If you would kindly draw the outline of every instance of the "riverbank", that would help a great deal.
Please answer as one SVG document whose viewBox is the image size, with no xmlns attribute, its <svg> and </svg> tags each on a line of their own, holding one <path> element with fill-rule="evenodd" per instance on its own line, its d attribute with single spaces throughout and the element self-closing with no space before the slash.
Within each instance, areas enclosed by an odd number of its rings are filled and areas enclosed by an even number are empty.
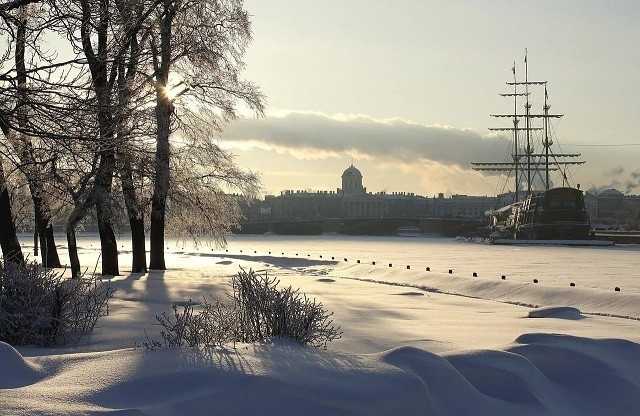
<svg viewBox="0 0 640 416">
<path fill-rule="evenodd" d="M 552 309 L 531 315 L 532 308 L 509 302 L 516 296 L 540 296 L 540 305 L 567 305 L 572 301 L 554 285 L 520 281 L 514 276 L 473 276 L 456 269 L 451 273 L 437 265 L 429 272 L 416 265 L 427 258 L 436 259 L 440 250 L 461 262 L 475 245 L 453 241 L 399 243 L 397 248 L 389 240 L 373 241 L 329 239 L 333 244 L 324 254 L 306 252 L 300 240 L 261 240 L 272 248 L 257 247 L 257 240 L 232 239 L 227 250 L 173 243 L 167 258 L 171 270 L 143 275 L 126 273 L 129 259 L 124 247 L 120 260 L 124 274 L 109 280 L 116 290 L 109 315 L 99 322 L 94 333 L 79 345 L 49 349 L 20 347 L 23 358 L 5 349 L 1 352 L 3 362 L 13 361 L 16 377 L 0 376 L 0 408 L 7 414 L 55 413 L 59 414 L 184 415 L 210 414 L 213 409 L 224 414 L 395 414 L 570 415 L 627 414 L 624 410 L 640 408 L 640 321 L 586 314 L 588 306 L 630 308 L 638 301 L 622 302 L 628 294 L 597 288 L 575 288 L 584 313 L 566 314 L 564 309 Z M 178 351 L 147 352 L 135 347 L 146 335 L 156 336 L 155 315 L 169 309 L 172 302 L 224 296 L 229 289 L 229 278 L 241 267 L 265 271 L 278 277 L 283 285 L 292 285 L 325 304 L 345 334 L 325 352 L 280 343 L 264 346 L 240 345 L 210 352 Z M 97 259 L 97 240 L 83 239 L 80 250 L 82 264 L 92 269 Z M 371 258 L 386 255 L 398 258 L 404 253 L 404 263 L 378 261 L 373 266 Z M 316 243 L 314 250 L 325 249 L 324 242 Z M 288 251 L 275 251 L 276 242 Z M 474 266 L 474 254 L 465 258 Z M 508 259 L 492 267 L 504 266 Z"/>
</svg>

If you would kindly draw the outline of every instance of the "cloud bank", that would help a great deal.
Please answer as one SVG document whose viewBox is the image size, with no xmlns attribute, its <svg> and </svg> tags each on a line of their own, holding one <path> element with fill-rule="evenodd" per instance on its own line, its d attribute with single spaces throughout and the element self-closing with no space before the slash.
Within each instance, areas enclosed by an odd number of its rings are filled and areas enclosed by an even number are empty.
<svg viewBox="0 0 640 416">
<path fill-rule="evenodd" d="M 609 180 L 606 184 L 599 186 L 592 186 L 591 191 L 597 193 L 609 188 L 617 189 L 625 193 L 631 193 L 640 189 L 640 169 L 635 170 L 627 173 L 626 169 L 622 166 L 617 166 L 605 171 L 603 176 Z"/>
<path fill-rule="evenodd" d="M 471 161 L 492 161 L 505 159 L 511 142 L 503 137 L 488 135 L 484 136 L 474 131 L 440 126 L 428 126 L 397 119 L 376 119 L 361 115 L 349 116 L 293 112 L 282 116 L 270 116 L 263 119 L 240 119 L 230 125 L 224 132 L 222 137 L 225 141 L 251 147 L 255 147 L 290 153 L 293 157 L 314 159 L 347 156 L 370 159 L 396 160 L 405 163 L 428 161 L 469 169 Z"/>
</svg>

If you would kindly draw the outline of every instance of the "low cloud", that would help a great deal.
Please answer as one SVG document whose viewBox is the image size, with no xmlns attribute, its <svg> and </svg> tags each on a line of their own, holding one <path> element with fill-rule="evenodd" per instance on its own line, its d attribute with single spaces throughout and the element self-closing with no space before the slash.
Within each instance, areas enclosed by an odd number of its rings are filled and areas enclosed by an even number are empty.
<svg viewBox="0 0 640 416">
<path fill-rule="evenodd" d="M 592 185 L 589 192 L 599 193 L 607 189 L 611 189 L 611 188 L 619 190 L 625 193 L 633 193 L 640 189 L 640 170 L 631 171 L 627 175 L 625 168 L 621 166 L 618 166 L 605 171 L 603 177 L 608 180 L 605 184 L 598 186 Z"/>
<path fill-rule="evenodd" d="M 622 166 L 617 166 L 605 172 L 605 175 L 610 176 L 616 177 L 621 175 L 624 174 L 625 170 L 626 169 Z"/>
<path fill-rule="evenodd" d="M 358 159 L 373 159 L 394 160 L 406 163 L 429 161 L 469 169 L 471 161 L 493 161 L 505 159 L 511 142 L 505 138 L 489 135 L 484 136 L 472 130 L 461 129 L 439 126 L 429 126 L 398 119 L 376 119 L 365 116 L 349 116 L 294 112 L 279 117 L 270 116 L 263 119 L 240 119 L 233 123 L 224 131 L 223 140 L 240 145 L 269 149 L 282 153 L 288 153 L 300 159 L 312 159 L 347 156 Z"/>
<path fill-rule="evenodd" d="M 630 173 L 628 178 L 625 182 L 625 192 L 628 193 L 634 192 L 638 190 L 640 190 L 640 170 L 637 170 Z"/>
</svg>

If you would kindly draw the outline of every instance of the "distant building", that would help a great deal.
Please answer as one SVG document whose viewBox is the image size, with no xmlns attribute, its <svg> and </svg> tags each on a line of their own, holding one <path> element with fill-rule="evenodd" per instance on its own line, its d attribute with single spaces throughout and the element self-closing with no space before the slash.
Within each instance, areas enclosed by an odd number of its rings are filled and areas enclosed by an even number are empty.
<svg viewBox="0 0 640 416">
<path fill-rule="evenodd" d="M 497 205 L 498 201 L 497 197 L 459 195 L 453 195 L 449 198 L 445 198 L 443 194 L 439 194 L 438 198 L 434 198 L 431 204 L 432 209 L 431 216 L 436 217 L 471 218 L 480 218 L 484 217 L 485 212 L 500 207 Z"/>
<path fill-rule="evenodd" d="M 342 173 L 341 180 L 342 187 L 332 191 L 303 191 L 284 190 L 277 196 L 269 195 L 251 205 L 244 207 L 245 215 L 249 220 L 293 220 L 335 218 L 413 218 L 436 217 L 459 218 L 483 218 L 486 211 L 497 207 L 498 199 L 494 197 L 480 196 L 455 195 L 449 198 L 441 194 L 432 198 L 405 192 L 384 192 L 370 193 L 363 185 L 363 174 L 352 164 Z"/>
<path fill-rule="evenodd" d="M 599 192 L 595 191 L 588 191 L 585 195 L 585 205 L 591 219 L 593 225 L 603 227 L 618 227 L 638 229 L 640 222 L 640 195 L 627 195 L 615 189 L 607 189 Z"/>
</svg>

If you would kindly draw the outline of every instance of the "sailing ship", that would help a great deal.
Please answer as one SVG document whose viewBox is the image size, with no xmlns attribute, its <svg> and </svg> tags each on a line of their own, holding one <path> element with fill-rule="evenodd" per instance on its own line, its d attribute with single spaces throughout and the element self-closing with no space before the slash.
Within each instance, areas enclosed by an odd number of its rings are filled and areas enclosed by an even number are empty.
<svg viewBox="0 0 640 416">
<path fill-rule="evenodd" d="M 512 70 L 514 80 L 506 82 L 507 86 L 513 88 L 512 92 L 500 93 L 501 96 L 513 100 L 513 114 L 494 114 L 490 116 L 502 119 L 511 119 L 513 126 L 492 128 L 488 129 L 492 131 L 510 132 L 513 139 L 512 153 L 506 162 L 472 162 L 473 170 L 507 174 L 508 179 L 513 172 L 514 182 L 513 202 L 503 207 L 486 213 L 490 218 L 490 239 L 537 240 L 584 240 L 590 237 L 590 220 L 585 207 L 584 196 L 579 185 L 572 187 L 568 180 L 567 169 L 572 166 L 582 165 L 586 161 L 580 160 L 581 154 L 555 152 L 550 120 L 562 118 L 563 114 L 554 114 L 550 112 L 548 81 L 530 81 L 528 75 L 528 55 L 525 49 L 524 65 L 525 69 L 524 80 L 517 80 L 515 61 Z M 532 113 L 531 95 L 537 89 L 544 89 L 544 99 L 541 113 Z M 554 187 L 551 177 L 552 172 L 558 172 L 562 180 L 562 186 Z M 518 109 L 519 100 L 524 106 L 524 111 Z M 522 182 L 526 182 L 526 189 L 522 189 Z"/>
</svg>

